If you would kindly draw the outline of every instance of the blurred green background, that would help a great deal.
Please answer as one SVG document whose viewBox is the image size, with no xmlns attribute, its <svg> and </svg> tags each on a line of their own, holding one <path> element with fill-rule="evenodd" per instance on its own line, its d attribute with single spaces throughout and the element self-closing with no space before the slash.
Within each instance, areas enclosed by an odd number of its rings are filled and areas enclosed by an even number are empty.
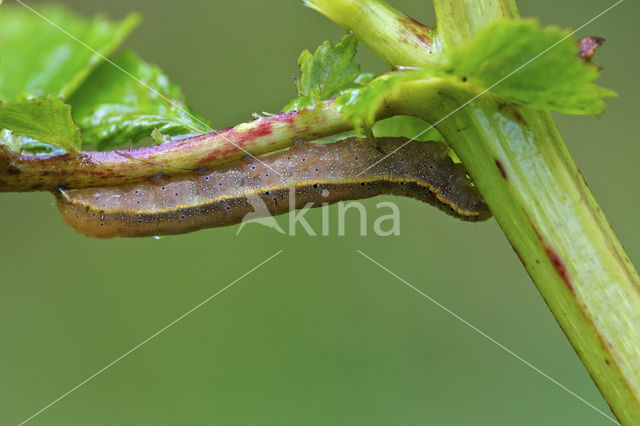
<svg viewBox="0 0 640 426">
<path fill-rule="evenodd" d="M 149 239 L 96 241 L 75 234 L 62 220 L 49 193 L 0 194 L 0 425 L 20 422 L 282 248 L 283 253 L 32 420 L 33 425 L 563 425 L 605 425 L 608 420 L 455 319 L 355 252 L 363 251 L 601 409 L 610 411 L 494 221 L 475 225 L 459 222 L 414 200 L 394 199 L 401 206 L 401 237 L 359 237 L 355 213 L 350 217 L 345 238 L 336 236 L 337 207 L 331 207 L 332 237 L 284 236 L 259 225 L 249 225 L 236 237 L 237 227 L 206 230 L 183 236 Z M 61 1 L 85 15 L 101 11 L 119 19 L 132 9 L 141 12 L 145 20 L 127 44 L 144 58 L 161 66 L 186 92 L 192 106 L 220 128 L 250 119 L 251 112 L 277 112 L 294 94 L 297 55 L 304 47 L 313 49 L 325 39 L 337 40 L 345 31 L 295 0 L 237 2 L 192 0 L 173 2 L 111 0 L 107 2 Z M 558 116 L 558 124 L 573 155 L 633 261 L 640 262 L 639 200 L 637 187 L 640 126 L 637 41 L 640 37 L 639 4 L 628 0 L 577 34 L 605 36 L 607 42 L 595 58 L 605 68 L 601 84 L 620 93 L 601 118 Z M 543 1 L 519 0 L 522 16 L 539 16 L 543 23 L 576 28 L 614 2 L 597 0 Z M 435 24 L 430 2 L 425 0 L 393 0 L 394 4 L 425 24 Z M 358 56 L 364 70 L 384 71 L 387 67 L 363 46 Z M 321 228 L 321 210 L 306 215 L 314 229 Z M 377 199 L 365 201 L 372 219 L 378 216 Z M 278 222 L 286 228 L 288 217 L 279 217 Z"/>
</svg>

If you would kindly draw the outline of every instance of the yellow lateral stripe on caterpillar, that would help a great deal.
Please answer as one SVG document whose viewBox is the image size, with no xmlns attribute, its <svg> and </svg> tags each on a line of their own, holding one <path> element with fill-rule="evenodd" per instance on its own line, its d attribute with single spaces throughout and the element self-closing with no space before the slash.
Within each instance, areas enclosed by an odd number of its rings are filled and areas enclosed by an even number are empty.
<svg viewBox="0 0 640 426">
<path fill-rule="evenodd" d="M 278 215 L 311 203 L 315 206 L 346 200 L 366 198 L 382 194 L 403 195 L 432 204 L 451 215 L 467 221 L 485 220 L 492 214 L 460 164 L 454 164 L 445 145 L 435 142 L 408 142 L 401 138 L 379 138 L 376 146 L 365 140 L 349 138 L 333 144 L 298 143 L 288 150 L 227 164 L 205 171 L 175 177 L 119 186 L 57 191 L 56 195 L 59 207 L 66 221 L 80 233 L 99 238 L 178 234 L 208 227 L 231 225 L 240 222 L 245 215 L 255 211 L 251 200 L 258 199 L 267 207 L 266 214 Z"/>
<path fill-rule="evenodd" d="M 395 179 L 388 179 L 384 182 L 397 183 L 412 183 L 430 190 L 439 201 L 450 206 L 456 213 L 466 216 L 478 216 L 481 212 L 463 210 L 451 201 L 439 195 L 438 191 L 432 185 L 423 183 L 412 179 L 404 179 L 399 178 Z M 177 209 L 173 209 L 157 210 L 153 211 L 136 209 L 137 210 L 103 210 L 102 213 L 116 213 L 137 214 L 166 213 Z M 274 186 L 258 190 L 254 189 L 243 193 L 245 197 L 253 195 L 257 195 L 262 192 L 269 191 L 274 191 L 281 188 Z M 79 201 L 71 199 L 68 194 L 64 189 L 59 189 L 60 196 L 65 197 L 66 201 L 78 205 L 87 205 Z M 308 186 L 328 184 L 334 183 L 325 180 L 319 181 L 300 182 L 297 186 Z M 377 181 L 371 180 L 351 180 L 340 182 L 343 184 L 351 184 L 372 183 Z M 216 202 L 232 199 L 237 197 L 227 196 L 221 196 L 210 200 L 206 204 L 210 205 Z M 186 209 L 204 205 L 188 204 L 177 206 L 177 208 Z"/>
</svg>

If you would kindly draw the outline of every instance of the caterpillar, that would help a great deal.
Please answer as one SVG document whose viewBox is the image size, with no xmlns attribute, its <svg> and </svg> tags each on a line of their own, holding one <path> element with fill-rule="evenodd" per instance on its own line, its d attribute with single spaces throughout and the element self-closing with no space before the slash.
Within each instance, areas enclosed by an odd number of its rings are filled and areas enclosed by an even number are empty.
<svg viewBox="0 0 640 426">
<path fill-rule="evenodd" d="M 250 197 L 259 197 L 268 209 L 268 214 L 277 215 L 312 204 L 316 207 L 340 201 L 367 198 L 382 194 L 390 194 L 410 197 L 432 204 L 450 215 L 466 221 L 480 221 L 491 217 L 490 211 L 461 164 L 455 164 L 448 155 L 448 146 L 438 142 L 408 142 L 403 138 L 378 138 L 376 144 L 357 138 L 348 138 L 332 144 L 297 142 L 287 150 L 254 157 L 181 176 L 156 178 L 144 182 L 107 187 L 67 190 L 60 188 L 54 192 L 59 209 L 67 223 L 79 233 L 96 238 L 153 236 L 186 233 L 205 228 L 230 225 L 241 222 L 244 216 L 254 212 Z"/>
</svg>

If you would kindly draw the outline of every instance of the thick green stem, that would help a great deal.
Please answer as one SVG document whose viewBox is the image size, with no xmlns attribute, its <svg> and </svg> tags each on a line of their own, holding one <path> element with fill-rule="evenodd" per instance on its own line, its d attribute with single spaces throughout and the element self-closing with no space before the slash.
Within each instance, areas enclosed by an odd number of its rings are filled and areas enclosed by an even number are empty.
<svg viewBox="0 0 640 426">
<path fill-rule="evenodd" d="M 640 416 L 640 278 L 606 220 L 565 147 L 550 114 L 521 107 L 490 95 L 485 95 L 473 101 L 439 124 L 438 129 L 459 156 L 490 207 L 496 219 L 570 341 L 618 418 L 627 425 Z M 393 107 L 393 113 L 415 115 L 431 122 L 437 122 L 442 116 L 434 113 L 433 96 L 434 84 L 430 83 L 422 89 L 419 84 L 406 84 L 385 101 Z M 468 101 L 472 95 L 444 82 L 440 90 L 443 99 L 436 109 L 453 111 Z"/>
<path fill-rule="evenodd" d="M 640 417 L 640 304 L 639 277 L 569 155 L 550 115 L 507 104 L 491 97 L 483 97 L 465 107 L 454 120 L 443 122 L 439 129 L 460 157 L 490 206 L 499 224 L 575 349 L 619 419 L 627 424 Z M 467 130 L 458 132 L 470 124 Z"/>
<path fill-rule="evenodd" d="M 461 159 L 483 195 L 508 239 L 616 416 L 625 424 L 636 424 L 640 418 L 640 278 L 589 190 L 566 148 L 549 113 L 522 107 L 487 94 L 471 101 L 475 94 L 470 89 L 443 81 L 434 99 L 433 92 L 438 82 L 407 82 L 384 101 L 392 113 L 415 115 L 437 125 L 439 130 Z M 513 0 L 435 0 L 438 23 L 438 37 L 443 48 L 473 36 L 476 31 L 495 19 L 513 19 L 519 15 Z M 422 60 L 424 52 L 418 49 L 411 55 L 401 39 L 385 39 L 371 30 L 360 32 L 357 17 L 350 17 L 350 27 L 357 36 L 383 57 L 393 45 L 402 46 L 407 56 L 402 61 L 395 57 L 392 65 L 429 65 L 430 60 Z M 351 0 L 325 0 L 333 9 L 352 4 Z M 375 9 L 381 1 L 363 1 L 363 9 Z M 388 15 L 388 22 L 378 18 L 379 28 L 395 23 L 393 16 Z"/>
<path fill-rule="evenodd" d="M 459 43 L 472 37 L 477 31 L 493 21 L 501 19 L 515 19 L 519 17 L 519 13 L 515 4 L 515 0 L 498 0 L 490 1 L 468 0 L 433 0 L 436 13 L 437 25 L 437 35 L 443 46 L 451 45 Z"/>
<path fill-rule="evenodd" d="M 383 0 L 372 1 L 366 0 L 304 0 L 305 4 L 326 16 L 346 29 L 352 31 L 357 34 L 359 39 L 370 47 L 389 64 L 394 65 L 413 66 L 413 62 L 407 62 L 407 58 L 411 58 L 417 64 L 423 65 L 438 61 L 440 54 L 440 43 L 431 29 L 416 21 L 392 6 Z M 385 40 L 392 40 L 388 45 Z"/>
</svg>

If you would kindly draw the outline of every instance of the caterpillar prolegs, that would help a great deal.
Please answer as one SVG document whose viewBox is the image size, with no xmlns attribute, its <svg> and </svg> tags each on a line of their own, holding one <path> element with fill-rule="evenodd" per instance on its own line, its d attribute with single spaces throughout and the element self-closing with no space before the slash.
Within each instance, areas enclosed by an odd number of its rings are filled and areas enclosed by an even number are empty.
<svg viewBox="0 0 640 426">
<path fill-rule="evenodd" d="M 241 222 L 244 216 L 254 212 L 250 198 L 260 197 L 271 216 L 289 212 L 291 208 L 302 208 L 311 202 L 316 208 L 325 203 L 367 198 L 383 194 L 390 194 L 410 197 L 432 204 L 448 214 L 466 221 L 486 220 L 491 214 L 481 195 L 472 184 L 462 165 L 456 164 L 450 159 L 446 145 L 436 142 L 408 142 L 402 138 L 378 138 L 376 144 L 355 138 L 348 138 L 333 144 L 320 144 L 300 141 L 288 150 L 247 159 L 190 174 L 118 186 L 69 190 L 59 189 L 56 193 L 58 206 L 67 223 L 78 232 L 96 238 L 137 237 L 186 233 L 204 228 L 231 225 Z M 296 198 L 290 207 L 290 195 Z"/>
</svg>

